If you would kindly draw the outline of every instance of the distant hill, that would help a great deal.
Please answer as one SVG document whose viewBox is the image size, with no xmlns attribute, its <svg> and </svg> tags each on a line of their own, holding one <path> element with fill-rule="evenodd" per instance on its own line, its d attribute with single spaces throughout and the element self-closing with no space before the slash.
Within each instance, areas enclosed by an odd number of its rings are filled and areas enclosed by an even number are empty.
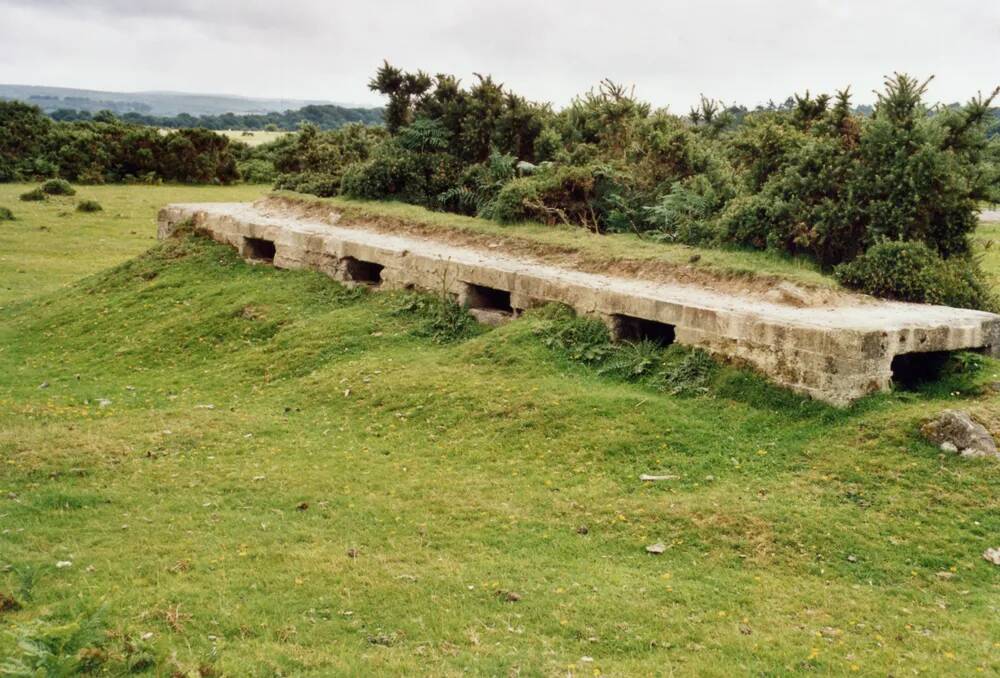
<svg viewBox="0 0 1000 678">
<path fill-rule="evenodd" d="M 272 99 L 224 95 L 197 94 L 176 92 L 118 92 L 42 86 L 0 84 L 0 99 L 16 99 L 36 105 L 46 112 L 66 109 L 93 112 L 109 110 L 117 114 L 136 113 L 145 115 L 171 117 L 184 113 L 195 116 L 231 113 L 240 114 L 261 114 L 299 109 L 312 105 L 337 105 L 348 108 L 360 107 L 322 100 Z"/>
</svg>

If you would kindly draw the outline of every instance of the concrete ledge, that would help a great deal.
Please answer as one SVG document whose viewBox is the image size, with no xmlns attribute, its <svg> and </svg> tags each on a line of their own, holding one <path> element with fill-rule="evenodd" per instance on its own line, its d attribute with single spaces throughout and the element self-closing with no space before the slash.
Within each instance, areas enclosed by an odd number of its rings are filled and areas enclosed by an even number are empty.
<svg viewBox="0 0 1000 678">
<path fill-rule="evenodd" d="M 402 236 L 336 225 L 336 219 L 292 218 L 247 204 L 192 204 L 167 206 L 159 213 L 158 238 L 167 238 L 187 220 L 214 239 L 237 248 L 246 260 L 282 268 L 318 270 L 346 284 L 397 289 L 414 289 L 451 294 L 485 323 L 500 323 L 535 305 L 551 302 L 565 303 L 579 312 L 604 317 L 617 337 L 628 340 L 646 337 L 700 347 L 712 353 L 753 366 L 778 384 L 841 407 L 866 394 L 891 388 L 893 357 L 903 354 L 981 349 L 996 355 L 1000 349 L 1000 316 L 977 311 L 876 300 L 856 295 L 832 305 L 809 306 L 720 291 L 696 285 L 666 283 L 596 274 L 411 236 Z"/>
</svg>

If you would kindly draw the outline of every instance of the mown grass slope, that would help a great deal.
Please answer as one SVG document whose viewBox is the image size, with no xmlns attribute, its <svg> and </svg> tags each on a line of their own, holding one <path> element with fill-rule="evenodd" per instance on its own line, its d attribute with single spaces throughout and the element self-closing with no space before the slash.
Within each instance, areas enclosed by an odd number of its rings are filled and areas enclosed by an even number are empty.
<svg viewBox="0 0 1000 678">
<path fill-rule="evenodd" d="M 1 613 L 0 656 L 16 657 L 15 636 L 37 639 L 98 611 L 101 649 L 84 657 L 96 671 L 235 675 L 428 674 L 617 675 L 781 675 L 795 672 L 950 675 L 1000 671 L 1000 570 L 979 555 L 1000 535 L 1000 464 L 945 456 L 915 433 L 920 419 L 947 406 L 969 408 L 997 424 L 1000 397 L 982 385 L 1000 379 L 997 361 L 918 391 L 877 396 L 843 412 L 788 395 L 737 369 L 719 368 L 700 397 L 673 397 L 650 383 L 630 383 L 579 365 L 545 340 L 549 320 L 539 315 L 442 345 L 423 336 L 424 318 L 399 295 L 347 290 L 319 275 L 246 265 L 229 249 L 189 236 L 72 284 L 4 304 L 0 316 L 0 591 L 17 602 Z M 15 205 L 26 224 L 45 224 L 47 207 Z M 148 200 L 143 188 L 119 189 L 123 199 Z M 642 472 L 675 477 L 658 483 L 639 482 Z M 644 551 L 658 541 L 667 548 L 661 556 Z"/>
</svg>

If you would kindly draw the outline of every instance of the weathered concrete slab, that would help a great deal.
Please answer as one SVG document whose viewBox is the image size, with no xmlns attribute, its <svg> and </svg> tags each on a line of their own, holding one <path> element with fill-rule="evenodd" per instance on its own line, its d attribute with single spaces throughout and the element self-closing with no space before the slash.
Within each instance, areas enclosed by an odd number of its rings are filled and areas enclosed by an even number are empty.
<svg viewBox="0 0 1000 678">
<path fill-rule="evenodd" d="M 291 217 L 249 204 L 191 204 L 166 206 L 159 215 L 159 238 L 168 238 L 179 225 L 189 220 L 216 240 L 236 247 L 246 259 L 289 269 L 306 268 L 321 271 L 340 281 L 396 289 L 412 288 L 452 294 L 484 322 L 497 323 L 535 305 L 561 301 L 582 313 L 601 315 L 622 339 L 649 337 L 700 347 L 718 355 L 748 363 L 782 386 L 840 406 L 869 393 L 891 388 L 893 360 L 898 355 L 972 349 L 1000 350 L 1000 316 L 984 312 L 884 301 L 850 294 L 829 305 L 804 306 L 793 292 L 760 297 L 719 291 L 702 286 L 601 275 L 423 238 L 336 225 L 336 214 L 328 219 Z"/>
</svg>

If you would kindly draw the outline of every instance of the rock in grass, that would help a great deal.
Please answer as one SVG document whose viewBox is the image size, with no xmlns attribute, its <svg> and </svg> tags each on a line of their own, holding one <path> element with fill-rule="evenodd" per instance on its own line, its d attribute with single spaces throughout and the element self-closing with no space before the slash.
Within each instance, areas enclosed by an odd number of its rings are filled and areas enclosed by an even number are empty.
<svg viewBox="0 0 1000 678">
<path fill-rule="evenodd" d="M 956 410 L 945 410 L 922 425 L 921 431 L 925 438 L 938 445 L 945 451 L 956 450 L 961 456 L 970 458 L 989 457 L 1000 457 L 995 442 L 989 432 L 980 424 L 974 420 L 968 412 Z"/>
<path fill-rule="evenodd" d="M 679 479 L 679 476 L 670 474 L 664 475 L 659 475 L 643 474 L 638 478 L 644 482 L 650 482 L 665 481 Z"/>
<path fill-rule="evenodd" d="M 645 551 L 651 554 L 658 555 L 663 554 L 666 550 L 666 546 L 662 543 L 657 543 L 646 546 Z"/>
<path fill-rule="evenodd" d="M 984 559 L 991 563 L 995 565 L 1000 565 L 1000 548 L 988 548 L 983 554 Z"/>
</svg>

